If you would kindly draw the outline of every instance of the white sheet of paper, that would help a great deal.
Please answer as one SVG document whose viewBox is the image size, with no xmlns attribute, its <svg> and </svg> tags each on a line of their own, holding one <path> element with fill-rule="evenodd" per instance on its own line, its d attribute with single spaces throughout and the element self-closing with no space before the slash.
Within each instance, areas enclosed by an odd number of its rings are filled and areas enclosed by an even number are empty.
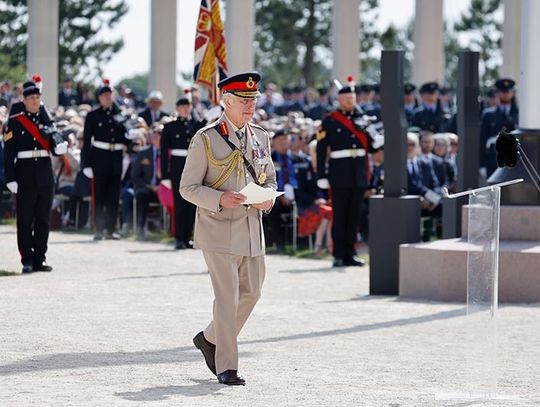
<svg viewBox="0 0 540 407">
<path fill-rule="evenodd" d="M 258 185 L 253 182 L 251 182 L 243 188 L 239 193 L 245 195 L 247 199 L 243 204 L 258 204 L 268 200 L 273 199 L 283 194 L 285 192 L 279 192 L 264 188 Z"/>
</svg>

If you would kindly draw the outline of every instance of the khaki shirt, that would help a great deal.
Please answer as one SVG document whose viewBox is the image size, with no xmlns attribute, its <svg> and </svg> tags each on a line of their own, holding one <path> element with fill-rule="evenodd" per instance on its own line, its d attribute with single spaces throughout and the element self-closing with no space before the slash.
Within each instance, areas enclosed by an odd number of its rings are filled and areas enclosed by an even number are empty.
<svg viewBox="0 0 540 407">
<path fill-rule="evenodd" d="M 214 160 L 222 160 L 231 155 L 232 151 L 230 147 L 217 130 L 220 123 L 225 123 L 229 140 L 240 149 L 240 142 L 226 116 L 222 115 L 218 121 L 198 131 L 191 141 L 180 185 L 180 192 L 183 197 L 197 206 L 194 237 L 194 246 L 203 250 L 252 257 L 265 254 L 265 243 L 262 222 L 262 212 L 254 208 L 242 205 L 234 209 L 220 208 L 220 197 L 224 191 L 239 191 L 250 182 L 256 182 L 242 162 L 240 171 L 236 168 L 218 189 L 209 187 L 223 174 L 224 166 L 215 165 L 207 153 L 204 137 L 207 136 Z M 273 190 L 277 188 L 275 171 L 271 156 L 269 134 L 258 125 L 248 124 L 246 128 L 246 150 L 245 157 L 251 162 L 258 179 L 263 171 L 267 175 L 262 186 Z"/>
</svg>

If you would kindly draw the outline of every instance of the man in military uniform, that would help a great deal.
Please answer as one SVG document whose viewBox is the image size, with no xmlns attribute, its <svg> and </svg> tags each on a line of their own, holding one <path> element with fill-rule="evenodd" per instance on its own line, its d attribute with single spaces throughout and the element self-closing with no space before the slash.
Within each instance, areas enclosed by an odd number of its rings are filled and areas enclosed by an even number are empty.
<svg viewBox="0 0 540 407">
<path fill-rule="evenodd" d="M 197 206 L 194 245 L 202 250 L 210 275 L 214 291 L 213 321 L 201 332 L 194 337 L 194 345 L 203 352 L 208 368 L 217 376 L 220 383 L 231 385 L 244 385 L 245 381 L 238 373 L 238 353 L 237 336 L 251 313 L 260 295 L 265 273 L 264 251 L 265 245 L 262 223 L 262 213 L 270 211 L 273 204 L 272 199 L 253 205 L 243 205 L 246 197 L 237 192 L 251 182 L 272 190 L 276 190 L 276 177 L 271 157 L 269 135 L 260 127 L 250 123 L 255 111 L 256 97 L 260 95 L 257 84 L 262 77 L 255 71 L 232 76 L 219 82 L 218 86 L 223 93 L 224 114 L 213 124 L 197 132 L 191 142 L 180 184 L 180 191 L 183 197 Z"/>
<path fill-rule="evenodd" d="M 412 125 L 414 116 L 414 112 L 418 106 L 418 102 L 415 95 L 416 86 L 411 83 L 405 83 L 404 86 L 404 107 L 407 121 L 410 127 Z"/>
<path fill-rule="evenodd" d="M 495 149 L 495 143 L 497 135 L 501 130 L 508 132 L 515 130 L 518 124 L 518 119 L 519 111 L 514 99 L 514 89 L 515 83 L 512 79 L 504 78 L 496 81 L 495 86 L 497 96 L 499 100 L 499 105 L 485 109 L 481 119 L 480 130 L 480 166 L 482 174 L 488 177 L 494 172 L 497 167 Z"/>
<path fill-rule="evenodd" d="M 52 271 L 52 267 L 46 263 L 46 255 L 49 230 L 49 217 L 51 209 L 54 190 L 54 177 L 51 162 L 51 154 L 60 155 L 67 152 L 67 144 L 58 133 L 54 131 L 54 123 L 43 121 L 40 114 L 41 96 L 41 90 L 32 80 L 23 84 L 23 98 L 24 110 L 10 116 L 4 136 L 5 148 L 5 172 L 6 184 L 11 193 L 16 194 L 17 214 L 17 241 L 23 267 L 21 272 L 28 273 L 35 271 Z"/>
<path fill-rule="evenodd" d="M 362 114 L 355 106 L 355 85 L 342 87 L 338 92 L 338 109 L 330 113 L 323 121 L 318 135 L 317 150 L 317 160 L 318 186 L 323 189 L 331 188 L 331 194 L 333 205 L 333 225 L 332 235 L 334 243 L 334 267 L 349 266 L 362 266 L 365 262 L 355 256 L 355 246 L 364 192 L 369 186 L 369 164 L 367 155 L 372 149 L 372 139 L 362 120 Z M 329 150 L 329 160 L 328 171 L 326 164 Z"/>
<path fill-rule="evenodd" d="M 174 199 L 174 209 L 173 220 L 176 243 L 176 249 L 185 249 L 191 246 L 190 240 L 192 235 L 195 218 L 195 206 L 186 200 L 180 195 L 179 186 L 187 155 L 189 143 L 194 134 L 207 123 L 205 120 L 195 120 L 192 115 L 192 109 L 191 100 L 187 94 L 177 100 L 176 107 L 178 116 L 175 121 L 165 124 L 161 138 L 161 173 L 163 178 L 162 183 L 167 186 L 172 187 Z"/>
<path fill-rule="evenodd" d="M 436 82 L 429 82 L 422 85 L 419 91 L 421 98 L 421 104 L 414 112 L 412 123 L 413 127 L 417 127 L 423 130 L 427 130 L 433 133 L 444 132 L 446 131 L 448 118 L 446 116 L 438 100 L 439 87 Z"/>
<path fill-rule="evenodd" d="M 100 106 L 88 113 L 84 128 L 84 142 L 81 154 L 81 166 L 85 175 L 92 180 L 92 197 L 93 201 L 95 233 L 94 240 L 111 239 L 119 239 L 119 235 L 115 234 L 115 229 L 117 218 L 122 170 L 122 160 L 124 147 L 129 143 L 128 134 L 122 122 L 120 109 L 113 101 L 111 87 L 107 81 L 96 91 Z"/>
</svg>

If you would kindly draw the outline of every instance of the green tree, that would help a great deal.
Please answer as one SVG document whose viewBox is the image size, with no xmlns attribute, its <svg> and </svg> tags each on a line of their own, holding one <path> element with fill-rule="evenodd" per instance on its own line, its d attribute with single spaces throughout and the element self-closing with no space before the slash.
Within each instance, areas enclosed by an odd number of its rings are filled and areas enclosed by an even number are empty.
<svg viewBox="0 0 540 407">
<path fill-rule="evenodd" d="M 106 39 L 100 34 L 105 29 L 109 29 L 118 23 L 128 10 L 125 0 L 60 0 L 59 5 L 59 71 L 60 77 L 70 76 L 76 78 L 94 79 L 101 75 L 103 66 L 123 47 L 123 38 Z M 27 4 L 25 0 L 0 0 L 0 52 L 7 57 L 8 64 L 13 67 L 26 65 L 26 45 L 28 37 L 26 27 L 28 20 Z"/>
<path fill-rule="evenodd" d="M 255 42 L 256 58 L 256 64 L 267 80 L 275 82 L 280 85 L 305 82 L 306 85 L 312 86 L 326 79 L 328 72 L 322 62 L 323 50 L 329 48 L 331 17 L 331 1 L 327 0 L 262 0 L 256 2 L 256 38 Z"/>
<path fill-rule="evenodd" d="M 468 42 L 470 50 L 480 52 L 480 72 L 481 78 L 484 83 L 494 81 L 498 76 L 498 72 L 501 62 L 501 48 L 502 36 L 501 23 L 497 17 L 502 4 L 501 0 L 471 0 L 469 8 L 461 16 L 460 20 L 454 26 L 454 30 L 459 33 L 463 33 L 471 37 Z"/>
</svg>

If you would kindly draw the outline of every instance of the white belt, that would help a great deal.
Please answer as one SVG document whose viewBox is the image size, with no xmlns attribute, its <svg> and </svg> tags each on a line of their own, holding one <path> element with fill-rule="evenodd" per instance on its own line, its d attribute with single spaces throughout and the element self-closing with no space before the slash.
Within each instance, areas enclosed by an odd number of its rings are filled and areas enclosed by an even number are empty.
<svg viewBox="0 0 540 407">
<path fill-rule="evenodd" d="M 17 158 L 19 159 L 40 158 L 50 157 L 50 155 L 49 151 L 45 150 L 30 150 L 26 151 L 21 151 L 17 153 Z"/>
<path fill-rule="evenodd" d="M 113 151 L 118 151 L 123 149 L 124 145 L 119 143 L 112 143 L 97 141 L 93 141 L 91 145 L 99 149 Z"/>
<path fill-rule="evenodd" d="M 171 153 L 173 156 L 182 157 L 187 157 L 188 153 L 188 150 L 186 149 L 171 149 Z"/>
<path fill-rule="evenodd" d="M 336 159 L 343 158 L 347 158 L 351 157 L 354 158 L 359 157 L 363 157 L 366 155 L 366 151 L 363 149 L 347 149 L 343 150 L 333 151 L 330 154 L 330 158 Z"/>
</svg>

